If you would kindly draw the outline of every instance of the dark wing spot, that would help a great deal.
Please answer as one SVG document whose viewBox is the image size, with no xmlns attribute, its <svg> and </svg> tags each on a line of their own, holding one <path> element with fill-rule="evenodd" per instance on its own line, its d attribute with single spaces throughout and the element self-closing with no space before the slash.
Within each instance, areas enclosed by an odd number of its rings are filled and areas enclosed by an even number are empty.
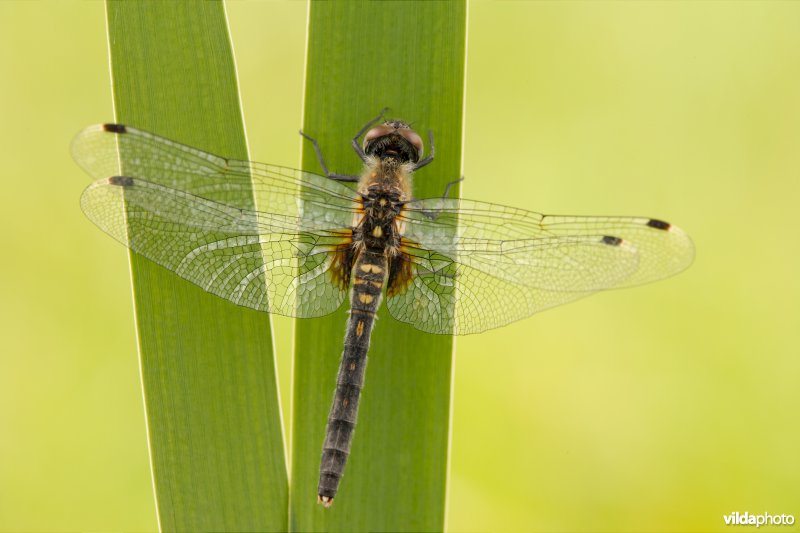
<svg viewBox="0 0 800 533">
<path fill-rule="evenodd" d="M 132 177 L 124 176 L 113 176 L 108 178 L 108 184 L 111 185 L 126 187 L 130 187 L 134 185 L 134 180 Z"/>
<path fill-rule="evenodd" d="M 103 130 L 107 132 L 118 133 L 123 134 L 121 133 L 126 133 L 126 126 L 122 124 L 107 123 L 102 126 Z"/>
<path fill-rule="evenodd" d="M 612 236 L 603 236 L 601 240 L 602 243 L 608 245 L 614 246 L 618 246 L 622 244 L 623 240 L 621 238 Z"/>
<path fill-rule="evenodd" d="M 647 226 L 657 229 L 664 230 L 669 230 L 671 226 L 669 223 L 656 219 L 651 219 L 647 222 Z"/>
</svg>

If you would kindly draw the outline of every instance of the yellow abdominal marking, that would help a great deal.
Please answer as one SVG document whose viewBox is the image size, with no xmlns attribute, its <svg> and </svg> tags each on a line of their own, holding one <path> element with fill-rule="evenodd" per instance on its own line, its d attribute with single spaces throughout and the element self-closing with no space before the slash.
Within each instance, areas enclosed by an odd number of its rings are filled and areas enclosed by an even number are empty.
<svg viewBox="0 0 800 533">
<path fill-rule="evenodd" d="M 359 297 L 359 301 L 364 304 L 368 304 L 372 302 L 373 300 L 373 296 L 368 294 L 360 294 Z"/>
<path fill-rule="evenodd" d="M 356 335 L 360 338 L 363 334 L 363 332 L 364 326 L 363 321 L 359 321 L 357 325 L 356 331 Z M 355 363 L 351 363 L 351 370 L 355 370 Z"/>
<path fill-rule="evenodd" d="M 380 226 L 376 226 L 373 230 L 372 235 L 374 236 L 372 237 L 380 238 L 382 235 L 382 230 Z"/>
<path fill-rule="evenodd" d="M 366 273 L 372 273 L 379 274 L 383 271 L 381 267 L 380 266 L 366 263 L 360 265 L 361 270 Z"/>
<path fill-rule="evenodd" d="M 386 200 L 382 198 L 381 198 L 379 202 L 379 205 L 383 207 L 384 206 L 386 205 Z"/>
<path fill-rule="evenodd" d="M 353 281 L 355 285 L 364 285 L 368 284 L 373 286 L 377 288 L 382 288 L 383 284 L 379 281 L 372 281 L 361 278 L 357 278 Z"/>
</svg>

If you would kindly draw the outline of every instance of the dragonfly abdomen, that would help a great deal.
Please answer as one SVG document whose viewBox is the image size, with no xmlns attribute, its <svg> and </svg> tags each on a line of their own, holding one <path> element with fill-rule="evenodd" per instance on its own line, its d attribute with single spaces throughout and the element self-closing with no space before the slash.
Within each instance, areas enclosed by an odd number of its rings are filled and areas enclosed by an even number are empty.
<svg viewBox="0 0 800 533">
<path fill-rule="evenodd" d="M 321 462 L 318 498 L 323 505 L 330 506 L 337 491 L 350 450 L 357 417 L 358 403 L 364 380 L 371 332 L 381 297 L 381 292 L 387 276 L 388 262 L 382 249 L 365 248 L 356 260 L 353 269 L 350 315 L 347 324 L 343 355 L 339 370 L 334 398 L 328 420 Z"/>
</svg>

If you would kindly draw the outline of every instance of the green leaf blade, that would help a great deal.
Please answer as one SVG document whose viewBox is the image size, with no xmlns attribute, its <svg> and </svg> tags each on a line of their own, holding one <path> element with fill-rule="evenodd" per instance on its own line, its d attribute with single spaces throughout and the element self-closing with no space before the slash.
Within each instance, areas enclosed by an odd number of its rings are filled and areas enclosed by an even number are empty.
<svg viewBox="0 0 800 533">
<path fill-rule="evenodd" d="M 333 508 L 325 509 L 315 504 L 322 441 L 340 359 L 347 313 L 345 309 L 325 318 L 296 323 L 292 472 L 290 524 L 294 531 L 432 531 L 444 529 L 445 516 L 452 362 L 452 337 L 425 334 L 393 319 L 383 304 L 373 333 L 366 376 L 352 450 Z M 425 130 L 433 129 L 437 159 L 415 175 L 415 197 L 440 196 L 446 184 L 460 176 L 466 21 L 466 5 L 462 2 L 347 2 L 311 4 L 304 131 L 318 140 L 332 172 L 358 174 L 361 165 L 348 140 L 386 105 L 392 109 L 386 116 L 411 121 L 427 142 Z M 320 169 L 311 145 L 304 145 L 304 168 L 318 173 Z"/>
<path fill-rule="evenodd" d="M 152 467 L 160 527 L 164 531 L 281 531 L 286 529 L 288 488 L 269 316 L 245 309 L 212 295 L 131 252 L 131 268 Z M 154 3 L 108 2 L 108 21 L 116 120 L 225 156 L 248 159 L 235 71 L 223 4 L 216 2 Z"/>
</svg>

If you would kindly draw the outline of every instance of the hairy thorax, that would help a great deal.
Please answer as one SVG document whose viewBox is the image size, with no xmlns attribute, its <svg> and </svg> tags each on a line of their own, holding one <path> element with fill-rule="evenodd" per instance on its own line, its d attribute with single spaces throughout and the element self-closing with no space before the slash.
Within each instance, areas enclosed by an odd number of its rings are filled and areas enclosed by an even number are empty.
<svg viewBox="0 0 800 533">
<path fill-rule="evenodd" d="M 398 217 L 401 213 L 403 204 L 411 198 L 411 174 L 414 163 L 402 163 L 392 158 L 384 158 L 370 157 L 357 188 L 363 199 L 363 213 L 356 225 L 354 241 L 358 250 L 369 249 L 374 250 L 381 249 L 389 257 L 396 255 L 400 244 L 400 231 Z"/>
</svg>

